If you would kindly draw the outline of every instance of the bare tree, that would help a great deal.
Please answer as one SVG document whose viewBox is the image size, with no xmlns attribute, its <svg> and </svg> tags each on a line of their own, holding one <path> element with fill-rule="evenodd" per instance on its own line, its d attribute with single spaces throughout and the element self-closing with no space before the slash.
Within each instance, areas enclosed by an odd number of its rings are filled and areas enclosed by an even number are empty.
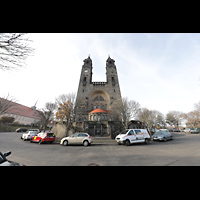
<svg viewBox="0 0 200 200">
<path fill-rule="evenodd" d="M 19 67 L 21 67 L 25 64 L 24 61 L 28 56 L 32 55 L 32 54 L 34 50 L 33 48 L 29 46 L 29 42 L 30 42 L 29 38 L 25 37 L 26 33 L 0 33 L 0 69 L 5 70 L 10 70 L 15 69 Z"/>
<path fill-rule="evenodd" d="M 117 109 L 117 110 L 119 109 L 121 113 L 123 124 L 124 128 L 127 128 L 128 126 L 129 121 L 133 118 L 137 118 L 137 116 L 139 112 L 140 108 L 140 104 L 137 102 L 133 100 L 128 100 L 128 98 L 126 97 L 124 98 L 122 98 L 122 107 Z"/>
<path fill-rule="evenodd" d="M 152 129 L 155 122 L 154 119 L 155 121 L 155 114 L 153 113 L 154 112 L 146 108 L 142 108 L 139 113 L 138 115 L 138 119 L 142 122 L 144 123 L 147 128 L 149 132 L 150 133 L 151 133 L 151 129 Z"/>
<path fill-rule="evenodd" d="M 179 111 L 171 111 L 167 113 L 166 118 L 166 123 L 171 124 L 169 125 L 173 125 L 178 128 L 179 124 L 180 125 L 183 118 L 183 113 Z"/>
<path fill-rule="evenodd" d="M 47 125 L 50 121 L 51 120 L 54 118 L 54 112 L 56 108 L 56 104 L 54 103 L 49 102 L 45 103 L 45 104 L 44 108 L 38 111 L 38 115 L 39 115 L 41 120 L 40 121 L 40 122 L 42 126 L 43 129 L 44 127 L 44 131 L 47 127 Z"/>
<path fill-rule="evenodd" d="M 0 116 L 7 113 L 7 112 L 12 110 L 14 106 L 14 102 L 17 101 L 13 98 L 15 97 L 10 96 L 9 92 L 8 95 L 4 97 L 0 97 Z"/>
<path fill-rule="evenodd" d="M 195 110 L 198 110 L 196 111 L 200 112 L 200 100 L 198 103 L 194 104 Z"/>
<path fill-rule="evenodd" d="M 195 111 L 192 111 L 188 113 L 183 114 L 183 119 L 184 117 L 187 121 L 187 123 L 189 123 L 195 130 L 196 127 L 195 126 L 199 124 L 200 120 L 200 112 L 197 110 L 193 110 Z"/>
<path fill-rule="evenodd" d="M 157 112 L 156 119 L 156 127 L 165 128 L 166 128 L 166 124 L 164 114 L 160 113 L 162 112 L 156 111 Z"/>
</svg>

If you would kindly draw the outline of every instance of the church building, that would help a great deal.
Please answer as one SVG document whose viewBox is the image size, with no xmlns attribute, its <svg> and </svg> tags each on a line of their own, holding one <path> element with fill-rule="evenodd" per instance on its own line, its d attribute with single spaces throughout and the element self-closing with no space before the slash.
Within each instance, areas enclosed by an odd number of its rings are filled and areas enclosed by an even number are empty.
<svg viewBox="0 0 200 200">
<path fill-rule="evenodd" d="M 92 61 L 89 55 L 89 57 L 83 61 L 84 63 L 82 67 L 80 79 L 78 89 L 76 100 L 75 113 L 75 126 L 83 131 L 88 133 L 92 136 L 103 136 L 107 135 L 111 136 L 111 132 L 112 133 L 119 129 L 121 125 L 121 119 L 120 110 L 122 106 L 122 101 L 119 83 L 115 61 L 109 57 L 106 61 L 106 82 L 93 82 L 92 79 Z"/>
</svg>

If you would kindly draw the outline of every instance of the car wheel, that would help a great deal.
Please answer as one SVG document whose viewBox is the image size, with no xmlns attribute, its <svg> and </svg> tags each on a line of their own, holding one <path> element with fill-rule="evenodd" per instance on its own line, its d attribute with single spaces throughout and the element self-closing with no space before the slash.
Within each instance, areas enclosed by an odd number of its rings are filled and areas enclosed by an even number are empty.
<svg viewBox="0 0 200 200">
<path fill-rule="evenodd" d="M 30 140 L 30 143 L 32 143 L 32 137 Z"/>
<path fill-rule="evenodd" d="M 164 138 L 164 142 L 168 141 L 166 140 L 168 139 Z"/>
<path fill-rule="evenodd" d="M 42 139 L 40 139 L 39 144 L 42 144 Z"/>
<path fill-rule="evenodd" d="M 130 141 L 127 139 L 125 142 L 125 144 L 126 146 L 130 146 Z"/>
<path fill-rule="evenodd" d="M 63 143 L 63 146 L 67 146 L 68 145 L 68 141 L 66 139 Z"/>
<path fill-rule="evenodd" d="M 145 144 L 149 144 L 149 140 L 147 139 L 145 139 Z"/>
<path fill-rule="evenodd" d="M 88 146 L 89 143 L 86 139 L 83 143 L 84 146 Z"/>
</svg>

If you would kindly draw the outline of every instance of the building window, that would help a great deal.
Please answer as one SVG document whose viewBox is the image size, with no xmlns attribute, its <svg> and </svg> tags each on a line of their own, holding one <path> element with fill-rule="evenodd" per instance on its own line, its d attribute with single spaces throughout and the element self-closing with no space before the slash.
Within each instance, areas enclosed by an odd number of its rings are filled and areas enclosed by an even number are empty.
<svg viewBox="0 0 200 200">
<path fill-rule="evenodd" d="M 101 117 L 102 116 L 98 115 L 98 121 L 100 121 Z"/>
<path fill-rule="evenodd" d="M 87 77 L 84 77 L 83 82 L 83 86 L 85 86 L 87 82 L 86 83 Z"/>
<path fill-rule="evenodd" d="M 96 115 L 94 115 L 94 121 L 96 121 Z"/>
</svg>

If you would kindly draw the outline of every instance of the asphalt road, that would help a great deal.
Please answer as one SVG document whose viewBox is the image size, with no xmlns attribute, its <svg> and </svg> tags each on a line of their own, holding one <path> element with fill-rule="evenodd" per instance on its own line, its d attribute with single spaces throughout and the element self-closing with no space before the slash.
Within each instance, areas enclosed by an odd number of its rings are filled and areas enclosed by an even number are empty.
<svg viewBox="0 0 200 200">
<path fill-rule="evenodd" d="M 0 132 L 0 151 L 3 153 L 7 151 L 12 151 L 11 155 L 6 158 L 12 161 L 19 162 L 25 165 L 32 166 L 86 166 L 91 163 L 96 163 L 102 166 L 173 166 L 183 166 L 196 165 L 200 166 L 200 134 L 178 133 L 172 133 L 174 140 L 165 142 L 157 142 L 151 141 L 149 145 L 143 144 L 134 144 L 130 146 L 119 145 L 113 141 L 104 144 L 100 143 L 95 143 L 88 147 L 80 146 L 69 146 L 65 147 L 58 144 L 43 144 L 39 145 L 36 143 L 31 143 L 28 141 L 24 141 L 20 139 L 21 133 L 12 132 L 8 133 L 4 133 Z"/>
</svg>

